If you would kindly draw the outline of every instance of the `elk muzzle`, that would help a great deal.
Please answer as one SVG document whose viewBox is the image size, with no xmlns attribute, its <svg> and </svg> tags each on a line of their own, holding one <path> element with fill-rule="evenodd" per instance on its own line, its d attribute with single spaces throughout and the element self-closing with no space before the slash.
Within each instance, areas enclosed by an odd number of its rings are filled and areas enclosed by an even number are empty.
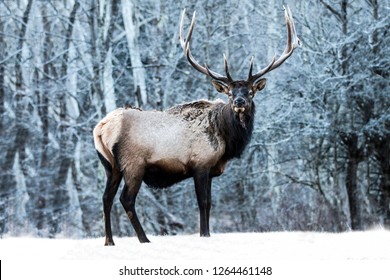
<svg viewBox="0 0 390 280">
<path fill-rule="evenodd" d="M 245 111 L 246 103 L 247 103 L 245 99 L 244 98 L 239 96 L 240 97 L 238 97 L 234 100 L 233 105 L 234 105 L 233 108 L 236 113 L 241 113 Z"/>
<path fill-rule="evenodd" d="M 239 113 L 243 113 L 245 110 L 247 106 L 247 103 L 249 103 L 245 100 L 246 99 L 240 96 L 237 96 L 233 101 L 233 108 L 234 112 Z"/>
</svg>

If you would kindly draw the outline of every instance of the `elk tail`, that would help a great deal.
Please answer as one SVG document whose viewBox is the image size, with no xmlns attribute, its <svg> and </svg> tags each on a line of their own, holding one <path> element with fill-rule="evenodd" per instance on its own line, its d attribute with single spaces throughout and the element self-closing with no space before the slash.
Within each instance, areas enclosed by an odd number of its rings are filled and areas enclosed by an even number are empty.
<svg viewBox="0 0 390 280">
<path fill-rule="evenodd" d="M 103 122 L 99 122 L 96 126 L 93 131 L 93 133 L 95 148 L 97 152 L 99 158 L 102 164 L 106 170 L 107 171 L 111 173 L 114 167 L 115 161 L 114 157 L 110 151 L 103 142 L 102 137 L 102 129 L 104 125 L 104 123 Z"/>
</svg>

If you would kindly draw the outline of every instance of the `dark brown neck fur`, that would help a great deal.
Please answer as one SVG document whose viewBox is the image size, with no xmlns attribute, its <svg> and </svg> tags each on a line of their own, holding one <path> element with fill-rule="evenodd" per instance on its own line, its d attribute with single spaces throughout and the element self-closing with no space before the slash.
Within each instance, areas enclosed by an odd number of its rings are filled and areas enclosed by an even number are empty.
<svg viewBox="0 0 390 280">
<path fill-rule="evenodd" d="M 227 160 L 240 157 L 251 138 L 253 130 L 253 123 L 254 119 L 255 107 L 253 103 L 251 110 L 238 114 L 234 112 L 231 108 L 230 104 L 226 104 L 220 107 L 219 113 L 215 115 L 216 119 L 215 118 L 216 129 L 225 142 L 225 153 L 222 159 Z"/>
</svg>

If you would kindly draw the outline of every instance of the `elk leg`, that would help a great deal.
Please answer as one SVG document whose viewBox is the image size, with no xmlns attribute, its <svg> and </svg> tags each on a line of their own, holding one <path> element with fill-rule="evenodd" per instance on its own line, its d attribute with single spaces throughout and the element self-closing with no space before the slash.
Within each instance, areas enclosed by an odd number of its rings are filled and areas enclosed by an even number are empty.
<svg viewBox="0 0 390 280">
<path fill-rule="evenodd" d="M 130 220 L 140 242 L 143 243 L 150 242 L 147 237 L 140 223 L 135 210 L 135 204 L 136 198 L 142 182 L 142 176 L 125 176 L 125 185 L 121 194 L 120 200 L 126 212 L 126 213 Z"/>
<path fill-rule="evenodd" d="M 106 237 L 105 242 L 105 246 L 113 246 L 115 245 L 113 240 L 111 227 L 111 223 L 110 214 L 112 207 L 114 198 L 117 192 L 120 183 L 122 178 L 122 175 L 119 170 L 114 170 L 111 172 L 110 170 L 106 170 L 107 179 L 105 191 L 103 195 L 103 207 L 105 227 L 105 233 Z"/>
<path fill-rule="evenodd" d="M 207 226 L 208 232 L 210 228 L 209 225 L 210 214 L 211 204 L 211 189 L 212 179 L 213 178 L 209 177 L 207 187 L 207 197 L 206 212 L 206 216 Z"/>
<path fill-rule="evenodd" d="M 209 208 L 208 203 L 208 193 L 209 179 L 210 181 L 209 175 L 209 171 L 207 170 L 208 171 L 202 170 L 204 171 L 199 171 L 195 173 L 194 177 L 195 189 L 199 208 L 200 220 L 200 236 L 208 237 L 210 236 L 208 224 L 209 224 L 208 219 L 207 209 Z"/>
</svg>

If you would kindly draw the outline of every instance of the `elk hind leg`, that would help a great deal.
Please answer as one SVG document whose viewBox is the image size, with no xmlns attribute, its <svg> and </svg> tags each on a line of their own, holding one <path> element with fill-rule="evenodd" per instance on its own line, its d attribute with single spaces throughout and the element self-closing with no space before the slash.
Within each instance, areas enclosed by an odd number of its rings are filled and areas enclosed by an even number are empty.
<svg viewBox="0 0 390 280">
<path fill-rule="evenodd" d="M 140 242 L 143 243 L 150 242 L 147 237 L 140 223 L 135 210 L 135 203 L 137 195 L 142 183 L 143 172 L 136 172 L 126 172 L 124 178 L 125 176 L 125 185 L 121 194 L 120 200 L 125 210 L 127 215 L 130 220 Z"/>
<path fill-rule="evenodd" d="M 118 168 L 113 166 L 103 157 L 98 153 L 100 159 L 105 169 L 107 180 L 105 189 L 102 200 L 103 200 L 103 209 L 105 229 L 105 246 L 111 246 L 115 245 L 113 239 L 111 225 L 111 219 L 110 214 L 112 207 L 114 198 L 117 192 L 120 183 L 122 178 L 122 174 Z"/>
</svg>

